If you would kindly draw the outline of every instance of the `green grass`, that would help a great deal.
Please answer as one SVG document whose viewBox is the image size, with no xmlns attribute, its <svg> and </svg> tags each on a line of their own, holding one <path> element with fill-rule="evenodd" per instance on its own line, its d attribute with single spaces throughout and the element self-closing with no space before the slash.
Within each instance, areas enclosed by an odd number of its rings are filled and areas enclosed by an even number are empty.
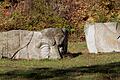
<svg viewBox="0 0 120 80">
<path fill-rule="evenodd" d="M 68 43 L 71 45 L 68 45 L 69 50 L 72 54 L 76 54 L 82 52 L 80 55 L 72 58 L 68 57 L 65 58 L 60 60 L 15 60 L 1 59 L 0 62 L 0 80 L 120 80 L 120 55 L 119 53 L 115 54 L 114 53 L 106 54 L 88 54 L 86 47 L 85 41 L 81 43 Z"/>
</svg>

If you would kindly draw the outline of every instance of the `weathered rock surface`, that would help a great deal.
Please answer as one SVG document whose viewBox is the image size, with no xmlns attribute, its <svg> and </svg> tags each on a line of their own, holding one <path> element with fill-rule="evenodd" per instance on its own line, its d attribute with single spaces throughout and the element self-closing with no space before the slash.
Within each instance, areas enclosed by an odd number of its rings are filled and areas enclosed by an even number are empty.
<svg viewBox="0 0 120 80">
<path fill-rule="evenodd" d="M 47 28 L 49 29 L 45 29 L 41 31 L 33 31 L 19 30 L 15 30 L 4 32 L 0 32 L 0 58 L 5 57 L 13 59 L 59 59 L 63 56 L 60 56 L 65 53 L 67 50 L 67 36 L 66 31 L 65 29 L 55 28 Z"/>
<path fill-rule="evenodd" d="M 106 23 L 99 23 L 91 24 L 87 24 L 85 30 L 86 39 L 89 52 L 91 53 L 106 52 L 120 52 L 120 23 L 114 22 L 110 22 Z"/>
</svg>

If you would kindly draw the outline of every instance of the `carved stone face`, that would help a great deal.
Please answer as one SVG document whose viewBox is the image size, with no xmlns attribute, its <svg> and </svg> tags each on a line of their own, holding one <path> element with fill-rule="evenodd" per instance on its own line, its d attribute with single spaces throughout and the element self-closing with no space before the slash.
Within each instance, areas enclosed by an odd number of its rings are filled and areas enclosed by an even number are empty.
<svg viewBox="0 0 120 80">
<path fill-rule="evenodd" d="M 65 49 L 64 47 L 66 47 L 66 43 L 65 38 L 66 38 L 64 33 L 63 33 L 62 29 L 56 28 L 50 28 L 40 31 L 32 31 L 18 30 L 14 30 L 6 32 L 1 32 L 0 35 L 0 45 L 1 43 L 0 48 L 0 58 L 2 57 L 6 57 L 14 59 L 47 59 L 45 58 L 52 59 L 60 59 L 61 57 L 61 53 L 63 53 Z"/>
<path fill-rule="evenodd" d="M 62 57 L 60 55 L 64 53 L 62 52 L 66 52 L 63 50 L 68 49 L 63 47 L 67 47 L 66 44 L 67 46 L 67 42 L 65 40 L 67 39 L 64 39 L 68 37 L 65 37 L 65 35 L 62 29 L 58 28 L 49 28 L 41 31 L 42 35 L 42 39 L 40 39 L 40 43 L 39 43 L 41 46 L 45 44 L 48 44 L 50 49 L 49 58 L 53 58 L 53 59 L 57 58 L 55 59 L 60 58 Z"/>
</svg>

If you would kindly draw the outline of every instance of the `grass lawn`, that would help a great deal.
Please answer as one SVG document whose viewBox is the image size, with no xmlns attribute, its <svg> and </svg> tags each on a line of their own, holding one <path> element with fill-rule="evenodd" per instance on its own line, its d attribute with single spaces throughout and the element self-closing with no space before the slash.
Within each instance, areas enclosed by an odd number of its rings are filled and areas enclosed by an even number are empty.
<svg viewBox="0 0 120 80">
<path fill-rule="evenodd" d="M 72 58 L 70 57 L 65 57 L 64 59 L 58 60 L 15 60 L 1 59 L 0 62 L 0 80 L 120 80 L 120 55 L 119 53 L 99 54 L 89 54 L 87 50 L 85 42 L 81 42 L 83 43 L 69 43 L 68 47 L 69 49 L 68 51 L 73 54 L 69 56 L 73 56 Z"/>
</svg>

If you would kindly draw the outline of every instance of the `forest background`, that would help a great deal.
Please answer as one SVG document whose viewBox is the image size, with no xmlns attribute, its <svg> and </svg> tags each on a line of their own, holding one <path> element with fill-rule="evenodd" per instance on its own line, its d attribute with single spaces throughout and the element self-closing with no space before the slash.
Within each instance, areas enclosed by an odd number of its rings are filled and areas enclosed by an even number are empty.
<svg viewBox="0 0 120 80">
<path fill-rule="evenodd" d="M 84 27 L 85 23 L 105 22 L 120 22 L 120 0 L 0 0 L 0 31 L 17 30 L 33 30 L 38 31 L 47 28 L 52 27 L 63 28 L 67 28 L 67 29 L 69 32 L 69 41 L 83 41 L 85 40 L 84 35 Z"/>
</svg>

